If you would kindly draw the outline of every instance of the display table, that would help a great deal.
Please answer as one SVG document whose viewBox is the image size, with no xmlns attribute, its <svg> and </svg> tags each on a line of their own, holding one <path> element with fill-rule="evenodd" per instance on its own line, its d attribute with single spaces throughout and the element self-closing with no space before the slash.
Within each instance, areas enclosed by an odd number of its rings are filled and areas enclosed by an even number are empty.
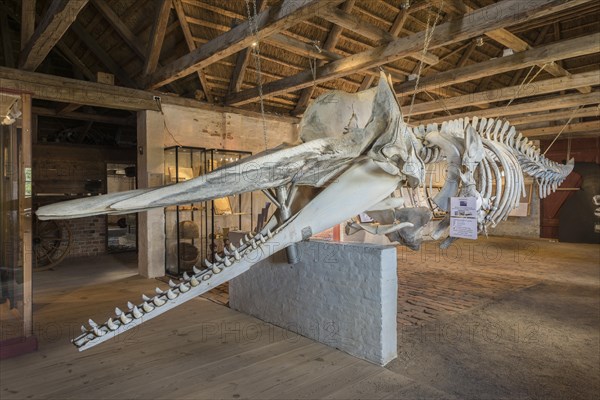
<svg viewBox="0 0 600 400">
<path fill-rule="evenodd" d="M 294 265 L 287 264 L 285 252 L 280 252 L 258 264 L 247 272 L 230 281 L 230 307 L 258 318 L 341 350 L 355 356 L 379 365 L 384 365 L 397 357 L 397 332 L 396 328 L 397 306 L 397 263 L 395 247 L 355 243 L 343 243 L 319 241 L 298 243 L 300 262 Z"/>
</svg>

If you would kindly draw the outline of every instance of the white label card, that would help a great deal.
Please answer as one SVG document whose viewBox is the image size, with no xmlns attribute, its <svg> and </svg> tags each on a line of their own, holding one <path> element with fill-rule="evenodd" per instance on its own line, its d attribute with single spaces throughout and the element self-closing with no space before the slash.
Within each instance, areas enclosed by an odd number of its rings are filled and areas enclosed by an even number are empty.
<svg viewBox="0 0 600 400">
<path fill-rule="evenodd" d="M 477 212 L 476 197 L 451 197 L 450 222 L 450 237 L 469 239 L 477 239 L 478 228 L 477 223 Z"/>
</svg>

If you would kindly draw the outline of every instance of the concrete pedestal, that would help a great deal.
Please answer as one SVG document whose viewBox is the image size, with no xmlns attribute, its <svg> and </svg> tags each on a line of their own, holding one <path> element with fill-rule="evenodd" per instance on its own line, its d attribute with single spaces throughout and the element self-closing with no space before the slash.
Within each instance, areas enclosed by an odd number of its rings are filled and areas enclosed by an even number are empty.
<svg viewBox="0 0 600 400">
<path fill-rule="evenodd" d="M 384 365 L 397 357 L 397 333 L 396 328 L 397 306 L 397 263 L 395 247 L 352 243 L 339 243 L 311 241 L 298 244 L 300 262 L 294 265 L 287 264 L 284 252 L 280 252 L 255 266 L 249 271 L 230 281 L 230 307 L 268 322 L 313 339 L 379 365 Z"/>
</svg>

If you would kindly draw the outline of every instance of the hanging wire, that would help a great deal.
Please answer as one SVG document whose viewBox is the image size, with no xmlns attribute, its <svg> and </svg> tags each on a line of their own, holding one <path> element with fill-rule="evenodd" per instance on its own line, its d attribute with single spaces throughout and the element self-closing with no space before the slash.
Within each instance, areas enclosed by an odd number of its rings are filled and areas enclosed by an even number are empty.
<svg viewBox="0 0 600 400">
<path fill-rule="evenodd" d="M 425 32 L 424 47 L 423 45 L 422 55 L 425 56 L 426 55 L 434 32 L 440 17 L 440 11 L 443 7 L 445 1 L 443 0 L 437 10 L 436 16 L 432 26 L 430 26 L 431 15 L 432 14 L 428 13 L 427 23 L 427 27 Z M 408 114 L 406 124 L 409 124 L 420 81 L 421 75 L 423 71 L 424 62 L 423 59 L 419 61 L 419 65 L 416 79 L 415 80 L 415 85 L 414 92 L 412 96 Z"/>
<path fill-rule="evenodd" d="M 576 112 L 582 107 L 580 106 L 573 110 L 573 111 L 569 119 L 556 136 L 548 147 L 544 152 L 543 155 L 545 156 L 546 154 L 552 146 L 572 121 L 574 117 Z"/>
<path fill-rule="evenodd" d="M 259 100 L 263 131 L 263 136 L 265 148 L 265 152 L 268 148 L 267 130 L 264 105 L 263 84 L 263 77 L 261 68 L 260 49 L 260 45 L 258 33 L 258 28 L 256 20 L 257 14 L 256 0 L 252 0 L 253 9 L 251 12 L 250 4 L 250 0 L 245 0 L 246 8 L 251 34 L 255 37 L 255 41 L 252 46 L 255 64 L 257 83 L 259 94 Z"/>
<path fill-rule="evenodd" d="M 521 84 L 518 88 L 513 97 L 508 103 L 505 107 L 505 109 L 509 107 L 518 96 L 523 88 L 526 86 L 530 85 L 537 77 L 546 67 L 549 63 L 545 63 L 535 75 L 527 82 L 527 79 L 535 67 L 535 65 L 531 67 L 531 68 L 526 76 L 523 80 Z"/>
</svg>

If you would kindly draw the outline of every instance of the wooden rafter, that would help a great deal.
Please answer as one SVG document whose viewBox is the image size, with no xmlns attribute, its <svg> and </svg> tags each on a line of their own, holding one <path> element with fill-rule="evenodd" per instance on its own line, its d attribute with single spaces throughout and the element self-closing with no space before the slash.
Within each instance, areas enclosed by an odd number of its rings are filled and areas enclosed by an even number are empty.
<svg viewBox="0 0 600 400">
<path fill-rule="evenodd" d="M 317 51 L 314 46 L 306 45 L 312 48 L 314 54 L 310 55 L 316 59 L 316 54 L 326 53 L 331 57 L 330 60 L 342 58 L 332 51 L 336 47 L 343 30 L 342 26 L 334 24 L 330 31 L 324 44 L 321 52 Z M 309 101 L 312 97 L 316 86 L 312 86 L 303 89 L 295 108 L 292 112 L 293 115 L 298 115 L 303 113 Z M 341 10 L 345 12 L 350 12 L 354 6 L 356 0 L 346 0 L 341 6 Z M 320 59 L 317 63 L 317 67 L 324 65 L 324 59 Z"/>
<path fill-rule="evenodd" d="M 174 7 L 184 35 L 189 51 L 193 51 L 197 48 L 195 40 L 192 34 L 182 5 L 181 0 L 173 0 Z M 198 69 L 197 72 L 198 78 L 207 100 L 210 104 L 214 102 L 214 98 L 205 73 L 202 69 Z"/>
<path fill-rule="evenodd" d="M 331 22 L 344 28 L 357 33 L 380 44 L 388 43 L 396 39 L 396 36 L 385 30 L 366 22 L 359 17 L 334 7 L 330 7 L 322 10 L 319 16 Z M 430 53 L 425 54 L 418 52 L 419 53 L 412 54 L 411 57 L 424 62 L 430 65 L 435 65 L 439 61 L 438 57 Z"/>
<path fill-rule="evenodd" d="M 465 95 L 444 100 L 415 104 L 412 109 L 412 116 L 460 108 L 470 105 L 487 104 L 494 102 L 545 94 L 558 92 L 564 90 L 576 89 L 586 85 L 600 85 L 600 75 L 597 71 L 594 71 L 562 77 L 549 79 L 542 81 L 537 81 L 524 87 L 516 86 L 502 88 L 501 90 L 491 90 L 482 92 L 472 93 Z M 403 112 L 409 112 L 406 108 Z"/>
<path fill-rule="evenodd" d="M 531 138 L 556 135 L 562 131 L 562 135 L 566 137 L 570 134 L 578 133 L 581 134 L 586 134 L 583 136 L 597 136 L 600 132 L 600 121 L 592 121 L 588 122 L 572 123 L 566 126 L 562 125 L 559 125 L 547 127 L 526 129 L 521 132 L 524 136 Z"/>
<path fill-rule="evenodd" d="M 540 100 L 516 104 L 511 105 L 507 107 L 494 107 L 484 110 L 479 110 L 475 112 L 468 112 L 452 115 L 451 119 L 460 118 L 471 117 L 475 116 L 488 118 L 493 117 L 504 117 L 512 122 L 512 116 L 535 112 L 554 110 L 585 105 L 595 105 L 600 104 L 600 92 L 592 92 L 588 94 L 576 94 L 553 96 Z M 418 123 L 439 123 L 449 119 L 448 115 L 422 120 Z"/>
<path fill-rule="evenodd" d="M 122 83 L 135 88 L 140 87 L 99 44 L 77 20 L 72 26 L 72 30 L 96 57 L 99 61 L 107 67 L 109 71 L 117 77 Z"/>
<path fill-rule="evenodd" d="M 23 50 L 25 46 L 31 38 L 35 30 L 35 19 L 36 15 L 35 12 L 36 0 L 21 0 L 21 33 L 20 50 Z"/>
<path fill-rule="evenodd" d="M 600 116 L 600 110 L 597 106 L 593 106 L 589 107 L 571 110 L 548 112 L 513 117 L 509 119 L 512 124 L 517 126 L 522 125 L 543 122 L 567 120 L 574 118 L 596 117 Z M 598 121 L 599 126 L 598 127 L 600 130 L 600 121 Z"/>
<path fill-rule="evenodd" d="M 125 42 L 141 59 L 145 60 L 146 56 L 146 52 L 142 43 L 136 36 L 127 26 L 105 0 L 91 0 L 91 2 L 94 6 L 111 25 L 113 28 Z"/>
<path fill-rule="evenodd" d="M 598 43 L 600 43 L 600 32 L 595 34 L 546 45 L 505 57 L 497 58 L 463 67 L 459 65 L 456 69 L 445 71 L 426 77 L 422 77 L 419 84 L 419 92 L 433 88 L 439 88 L 478 79 L 532 66 L 594 53 L 598 52 Z M 405 82 L 394 87 L 399 95 L 414 94 L 414 84 L 410 82 Z"/>
<path fill-rule="evenodd" d="M 246 21 L 217 37 L 194 51 L 176 60 L 157 71 L 152 75 L 150 87 L 157 88 L 173 81 L 191 74 L 200 69 L 250 46 L 254 39 L 250 29 L 249 22 Z M 257 15 L 255 22 L 260 37 L 264 37 L 284 30 L 302 21 L 318 14 L 321 9 L 327 5 L 318 0 L 285 0 L 282 4 L 273 9 L 268 9 Z M 339 4 L 344 0 L 328 0 L 327 4 Z"/>
<path fill-rule="evenodd" d="M 95 81 L 96 78 L 94 74 L 80 58 L 74 53 L 70 47 L 63 43 L 64 42 L 59 41 L 56 46 L 59 51 L 73 67 L 80 71 L 83 76 L 90 81 Z"/>
<path fill-rule="evenodd" d="M 474 38 L 485 32 L 498 29 L 533 18 L 544 16 L 586 3 L 592 0 L 542 0 L 534 2 L 523 2 L 519 0 L 504 0 L 468 14 L 457 20 L 444 23 L 437 26 L 431 37 L 429 47 L 433 49 L 447 44 L 459 42 Z M 309 70 L 289 77 L 263 85 L 263 94 L 268 95 L 275 95 L 292 91 L 361 71 L 365 69 L 383 65 L 400 58 L 406 57 L 420 51 L 425 38 L 425 32 L 420 32 L 413 35 L 393 41 L 385 45 L 365 51 L 343 59 L 332 62 L 317 70 L 315 78 Z M 232 105 L 241 105 L 255 101 L 258 97 L 258 90 L 253 88 L 228 97 L 227 104 Z"/>
<path fill-rule="evenodd" d="M 252 51 L 251 47 L 247 47 L 239 52 L 236 59 L 236 63 L 230 83 L 228 90 L 228 93 L 235 93 L 240 91 Z M 267 5 L 267 0 L 256 0 L 256 9 L 257 13 L 264 11 Z"/>
<path fill-rule="evenodd" d="M 87 5 L 88 0 L 53 0 L 45 15 L 29 40 L 21 52 L 19 63 L 19 68 L 32 71 L 38 67 L 67 30 L 75 21 L 79 12 Z"/>
<path fill-rule="evenodd" d="M 487 36 L 506 47 L 516 52 L 520 52 L 528 50 L 532 48 L 529 44 L 512 33 L 505 29 L 499 29 L 484 33 Z M 550 64 L 545 66 L 545 70 L 552 75 L 556 77 L 568 76 L 571 74 L 558 64 Z M 465 13 L 470 12 L 474 9 L 473 8 L 465 4 L 460 0 L 453 0 L 452 2 L 457 9 Z M 582 93 L 589 93 L 592 87 L 586 86 L 578 89 Z"/>
<path fill-rule="evenodd" d="M 157 8 L 155 21 L 151 33 L 147 48 L 147 52 L 146 61 L 143 70 L 143 75 L 148 76 L 154 73 L 158 64 L 167 27 L 172 4 L 172 0 L 160 0 Z"/>
</svg>

